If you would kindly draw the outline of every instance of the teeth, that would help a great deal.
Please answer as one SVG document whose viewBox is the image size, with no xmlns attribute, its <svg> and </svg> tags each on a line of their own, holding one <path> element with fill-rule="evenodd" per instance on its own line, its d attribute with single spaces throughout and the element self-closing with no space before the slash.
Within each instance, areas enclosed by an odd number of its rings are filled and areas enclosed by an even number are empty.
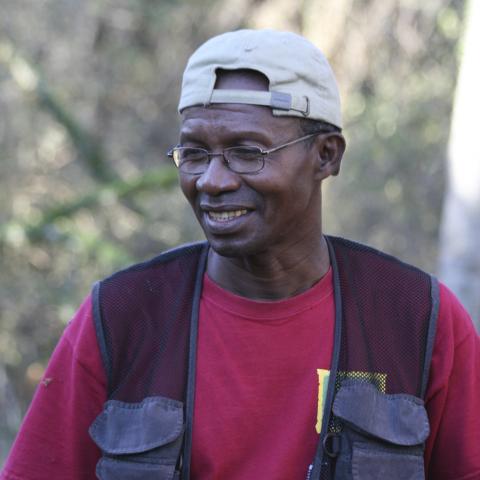
<svg viewBox="0 0 480 480">
<path fill-rule="evenodd" d="M 208 214 L 211 218 L 217 221 L 227 221 L 239 216 L 244 215 L 248 212 L 245 208 L 241 210 L 231 211 L 217 212 L 209 211 Z"/>
</svg>

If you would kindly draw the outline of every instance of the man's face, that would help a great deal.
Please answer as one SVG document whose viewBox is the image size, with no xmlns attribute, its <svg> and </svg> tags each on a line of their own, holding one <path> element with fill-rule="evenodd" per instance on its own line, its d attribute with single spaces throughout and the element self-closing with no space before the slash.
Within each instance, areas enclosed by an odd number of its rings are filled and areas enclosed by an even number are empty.
<svg viewBox="0 0 480 480">
<path fill-rule="evenodd" d="M 318 235 L 317 227 L 320 222 L 319 184 L 314 178 L 314 147 L 307 143 L 300 143 L 270 154 L 265 159 L 265 167 L 260 172 L 253 174 L 238 174 L 228 169 L 221 156 L 212 157 L 207 171 L 200 175 L 180 173 L 180 184 L 183 192 L 190 203 L 211 246 L 219 254 L 225 256 L 239 256 L 260 254 L 270 249 L 286 249 L 312 235 Z M 268 107 L 234 104 L 216 104 L 208 108 L 192 107 L 185 110 L 181 129 L 180 142 L 182 146 L 199 147 L 217 153 L 228 147 L 250 145 L 268 149 L 287 142 L 300 136 L 297 119 L 290 117 L 274 117 Z M 228 88 L 239 88 L 235 85 Z"/>
</svg>

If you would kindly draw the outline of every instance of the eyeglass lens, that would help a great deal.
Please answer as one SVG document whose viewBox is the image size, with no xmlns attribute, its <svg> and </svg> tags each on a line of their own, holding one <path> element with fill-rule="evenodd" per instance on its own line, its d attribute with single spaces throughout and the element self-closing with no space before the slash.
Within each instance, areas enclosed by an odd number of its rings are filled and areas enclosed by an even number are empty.
<svg viewBox="0 0 480 480">
<path fill-rule="evenodd" d="M 262 151 L 257 147 L 249 147 L 233 147 L 224 150 L 223 155 L 228 168 L 237 173 L 254 173 L 260 171 L 264 165 L 264 161 Z M 204 173 L 207 169 L 210 161 L 210 157 L 218 155 L 212 154 L 203 149 L 186 147 L 180 147 L 173 150 L 174 161 L 181 171 L 185 173 L 196 174 Z"/>
</svg>

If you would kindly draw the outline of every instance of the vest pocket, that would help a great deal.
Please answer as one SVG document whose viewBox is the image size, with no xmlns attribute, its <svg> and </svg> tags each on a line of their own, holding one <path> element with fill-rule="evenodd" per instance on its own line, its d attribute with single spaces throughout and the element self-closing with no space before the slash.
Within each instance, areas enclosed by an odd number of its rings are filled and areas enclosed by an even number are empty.
<svg viewBox="0 0 480 480">
<path fill-rule="evenodd" d="M 341 424 L 340 443 L 340 450 L 336 463 L 335 478 L 345 480 L 371 480 L 391 478 L 397 480 L 424 480 L 424 471 L 423 452 L 424 442 L 429 434 L 429 426 L 427 414 L 421 399 L 410 395 L 402 394 L 385 395 L 380 392 L 370 383 L 355 381 L 348 381 L 343 383 L 336 395 L 332 411 Z"/>
<path fill-rule="evenodd" d="M 183 418 L 183 403 L 175 400 L 163 397 L 149 397 L 138 403 L 129 403 L 112 400 L 106 402 L 103 410 L 90 427 L 89 432 L 95 443 L 101 448 L 103 455 L 97 465 L 96 471 L 97 477 L 101 480 L 172 480 L 177 478 L 176 466 L 183 440 L 184 425 Z"/>
</svg>

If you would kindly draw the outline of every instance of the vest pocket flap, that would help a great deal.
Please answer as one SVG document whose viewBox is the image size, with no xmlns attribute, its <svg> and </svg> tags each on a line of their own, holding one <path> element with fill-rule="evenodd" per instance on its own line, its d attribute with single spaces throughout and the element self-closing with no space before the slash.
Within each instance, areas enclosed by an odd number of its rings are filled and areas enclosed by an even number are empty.
<svg viewBox="0 0 480 480">
<path fill-rule="evenodd" d="M 429 424 L 427 414 L 422 400 L 411 395 L 401 394 L 383 394 L 377 390 L 375 386 L 366 382 L 348 381 L 343 383 L 335 397 L 333 408 L 334 415 L 344 420 L 351 428 L 365 434 L 370 435 L 397 445 L 406 446 L 411 446 L 423 443 L 429 435 Z"/>
<path fill-rule="evenodd" d="M 106 402 L 103 410 L 94 421 L 89 430 L 90 435 L 97 445 L 105 452 L 112 455 L 140 453 L 170 443 L 177 439 L 183 431 L 183 403 L 175 400 L 163 397 L 149 397 L 138 403 L 129 403 L 112 400 Z"/>
</svg>

